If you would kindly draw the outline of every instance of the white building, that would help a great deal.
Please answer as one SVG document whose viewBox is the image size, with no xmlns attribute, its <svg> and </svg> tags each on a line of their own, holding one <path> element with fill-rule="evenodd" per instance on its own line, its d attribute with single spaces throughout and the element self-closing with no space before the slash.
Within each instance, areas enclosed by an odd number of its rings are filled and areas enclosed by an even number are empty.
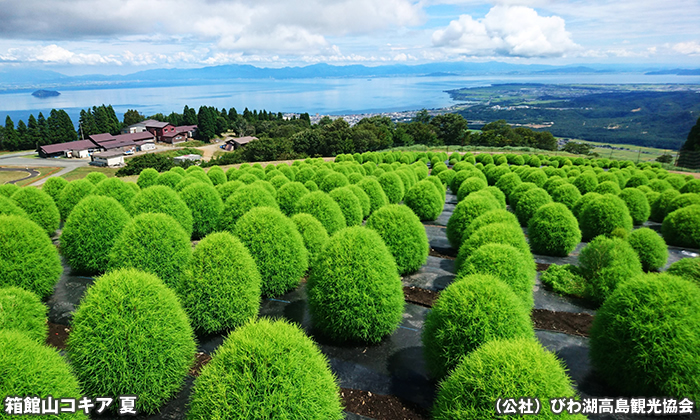
<svg viewBox="0 0 700 420">
<path fill-rule="evenodd" d="M 119 151 L 114 151 L 112 152 L 96 153 L 92 155 L 92 160 L 90 164 L 95 166 L 112 167 L 124 166 L 124 159 L 123 152 Z"/>
</svg>

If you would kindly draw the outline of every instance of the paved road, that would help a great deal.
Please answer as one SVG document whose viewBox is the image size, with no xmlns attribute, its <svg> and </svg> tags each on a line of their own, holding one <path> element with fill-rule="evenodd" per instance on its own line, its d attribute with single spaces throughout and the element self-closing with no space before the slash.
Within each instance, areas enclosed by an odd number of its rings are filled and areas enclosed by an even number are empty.
<svg viewBox="0 0 700 420">
<path fill-rule="evenodd" d="M 79 167 L 87 166 L 89 163 L 89 159 L 75 159 L 53 158 L 48 159 L 38 158 L 30 158 L 25 156 L 31 156 L 36 154 L 36 152 L 21 152 L 17 153 L 0 155 L 0 165 L 5 166 L 16 166 L 21 168 L 40 167 L 59 167 L 63 168 L 58 172 L 50 176 L 60 176 L 73 170 Z M 30 185 L 37 186 L 42 185 L 49 177 L 45 177 Z"/>
<path fill-rule="evenodd" d="M 0 168 L 0 171 L 11 172 L 22 172 L 29 173 L 29 176 L 7 182 L 9 184 L 14 184 L 18 182 L 22 181 L 36 177 L 40 175 L 40 172 L 33 169 L 25 168 L 27 169 L 17 168 Z"/>
</svg>

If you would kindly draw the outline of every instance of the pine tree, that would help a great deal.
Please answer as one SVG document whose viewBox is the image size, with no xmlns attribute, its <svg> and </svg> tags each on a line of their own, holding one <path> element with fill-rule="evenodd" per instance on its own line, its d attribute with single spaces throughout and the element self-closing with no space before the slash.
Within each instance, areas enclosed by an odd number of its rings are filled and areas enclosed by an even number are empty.
<svg viewBox="0 0 700 420">
<path fill-rule="evenodd" d="M 183 113 L 183 121 L 184 125 L 198 125 L 198 115 L 196 111 L 192 108 L 190 108 L 186 105 L 185 105 Z"/>
<path fill-rule="evenodd" d="M 97 127 L 95 119 L 91 109 L 81 110 L 80 115 L 79 124 L 79 128 L 78 133 L 81 138 L 86 138 L 91 135 L 100 133 Z"/>
<path fill-rule="evenodd" d="M 40 145 L 45 145 L 50 144 L 49 139 L 49 135 L 48 124 L 41 111 L 38 115 L 37 121 L 39 132 L 40 139 L 39 142 Z"/>
<path fill-rule="evenodd" d="M 9 115 L 6 118 L 4 133 L 4 137 L 3 142 L 2 149 L 7 150 L 18 150 L 18 141 L 16 132 L 14 126 L 13 122 Z"/>
<path fill-rule="evenodd" d="M 26 125 L 23 120 L 20 120 L 17 125 L 17 131 L 16 129 L 18 148 L 20 150 L 27 150 L 32 148 L 31 140 L 28 136 L 28 130 Z"/>
<path fill-rule="evenodd" d="M 697 123 L 691 128 L 686 141 L 682 146 L 680 150 L 677 166 L 694 169 L 700 168 L 700 118 L 698 118 Z"/>
<path fill-rule="evenodd" d="M 30 114 L 27 125 L 28 131 L 28 138 L 32 148 L 38 148 L 38 146 L 42 144 L 42 140 L 40 131 L 38 123 L 35 117 L 31 114 Z"/>
</svg>

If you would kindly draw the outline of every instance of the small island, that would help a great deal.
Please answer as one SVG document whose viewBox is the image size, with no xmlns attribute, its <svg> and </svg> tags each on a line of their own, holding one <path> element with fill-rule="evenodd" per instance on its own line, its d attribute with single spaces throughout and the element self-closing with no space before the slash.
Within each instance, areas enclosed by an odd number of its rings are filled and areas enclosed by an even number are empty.
<svg viewBox="0 0 700 420">
<path fill-rule="evenodd" d="M 34 92 L 31 95 L 39 98 L 43 98 L 59 96 L 61 92 L 49 90 L 38 90 Z"/>
</svg>

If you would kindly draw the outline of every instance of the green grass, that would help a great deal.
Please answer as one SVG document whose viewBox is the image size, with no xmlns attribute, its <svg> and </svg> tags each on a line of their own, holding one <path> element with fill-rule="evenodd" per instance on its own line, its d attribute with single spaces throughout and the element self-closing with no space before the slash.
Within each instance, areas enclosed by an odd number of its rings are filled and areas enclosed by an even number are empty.
<svg viewBox="0 0 700 420">
<path fill-rule="evenodd" d="M 114 168 L 109 168 L 86 166 L 88 167 L 80 167 L 73 170 L 61 176 L 68 181 L 71 181 L 84 178 L 89 174 L 93 172 L 97 172 L 105 174 L 108 177 L 114 177 L 118 169 Z"/>
<path fill-rule="evenodd" d="M 57 167 L 33 167 L 32 169 L 37 171 L 41 174 L 36 177 L 22 181 L 16 183 L 16 185 L 21 187 L 29 185 L 37 181 L 59 172 L 63 168 Z"/>
</svg>

